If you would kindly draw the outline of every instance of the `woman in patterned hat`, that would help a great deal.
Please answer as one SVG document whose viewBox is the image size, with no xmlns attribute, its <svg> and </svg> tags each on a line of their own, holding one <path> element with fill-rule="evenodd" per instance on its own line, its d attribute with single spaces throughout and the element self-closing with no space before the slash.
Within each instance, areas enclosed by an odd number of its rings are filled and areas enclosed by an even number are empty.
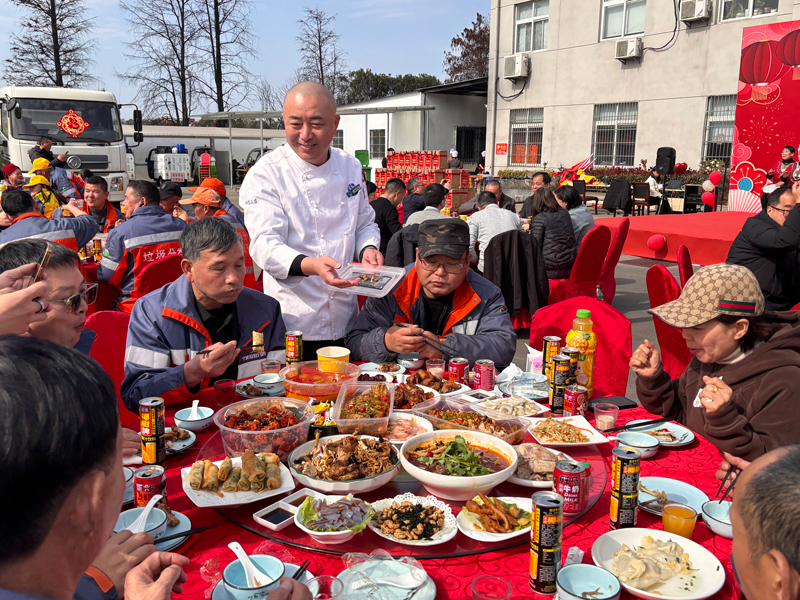
<svg viewBox="0 0 800 600">
<path fill-rule="evenodd" d="M 669 325 L 681 329 L 682 335 L 693 357 L 682 376 L 673 380 L 662 368 L 659 350 L 647 339 L 633 354 L 629 365 L 637 375 L 636 386 L 639 400 L 650 412 L 672 418 L 707 438 L 721 450 L 741 459 L 753 460 L 774 448 L 800 440 L 800 315 L 796 312 L 764 312 L 764 296 L 755 277 L 747 268 L 736 265 L 720 264 L 702 268 L 689 280 L 679 298 L 649 311 Z"/>
</svg>

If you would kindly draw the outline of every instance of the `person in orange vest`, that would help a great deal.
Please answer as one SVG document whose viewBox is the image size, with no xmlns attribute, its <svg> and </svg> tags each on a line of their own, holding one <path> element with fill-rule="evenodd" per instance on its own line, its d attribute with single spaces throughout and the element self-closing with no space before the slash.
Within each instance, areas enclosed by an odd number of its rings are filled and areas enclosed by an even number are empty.
<svg viewBox="0 0 800 600">
<path fill-rule="evenodd" d="M 103 177 L 92 175 L 85 180 L 83 210 L 88 212 L 97 222 L 99 231 L 106 233 L 125 220 L 124 216 L 121 211 L 115 208 L 108 199 L 108 183 Z M 53 212 L 52 218 L 59 218 L 72 216 L 69 207 L 60 207 Z"/>
<path fill-rule="evenodd" d="M 228 222 L 235 228 L 241 239 L 244 247 L 245 269 L 244 286 L 256 290 L 256 281 L 254 271 L 253 262 L 249 252 L 250 239 L 247 230 L 237 219 L 223 208 L 223 200 L 214 189 L 198 187 L 192 197 L 179 201 L 180 205 L 193 206 L 195 217 L 198 220 L 209 217 L 218 217 Z"/>
<path fill-rule="evenodd" d="M 214 190 L 221 197 L 221 208 L 238 221 L 241 226 L 245 227 L 243 212 L 228 199 L 225 186 L 220 179 L 209 177 L 204 179 L 198 187 L 193 188 L 189 188 L 189 191 L 197 191 L 205 188 Z"/>
</svg>

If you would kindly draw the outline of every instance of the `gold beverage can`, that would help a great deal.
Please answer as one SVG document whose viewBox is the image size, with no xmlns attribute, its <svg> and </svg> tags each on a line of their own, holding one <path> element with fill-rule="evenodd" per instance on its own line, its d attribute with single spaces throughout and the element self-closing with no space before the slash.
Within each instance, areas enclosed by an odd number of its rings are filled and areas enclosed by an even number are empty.
<svg viewBox="0 0 800 600">
<path fill-rule="evenodd" d="M 556 593 L 556 578 L 561 565 L 561 553 L 563 529 L 563 510 L 564 500 L 560 495 L 552 491 L 541 491 L 532 495 L 532 514 L 530 552 L 529 579 L 530 588 L 536 593 L 550 595 Z"/>
<path fill-rule="evenodd" d="M 546 375 L 550 381 L 550 362 L 553 356 L 559 354 L 561 346 L 561 338 L 556 336 L 546 336 L 543 338 L 542 367 L 542 374 Z"/>
<path fill-rule="evenodd" d="M 298 330 L 299 331 L 288 331 L 285 335 L 285 343 L 287 364 L 298 363 L 303 361 L 303 332 Z"/>
<path fill-rule="evenodd" d="M 567 385 L 572 385 L 576 383 L 577 377 L 577 371 L 579 352 L 576 348 L 566 346 L 560 349 L 560 354 L 570 357 L 570 373 Z"/>
<path fill-rule="evenodd" d="M 162 464 L 166 457 L 165 423 L 164 416 L 164 399 L 156 397 L 140 399 L 139 405 L 142 452 L 142 460 L 144 465 Z"/>
<path fill-rule="evenodd" d="M 618 529 L 635 527 L 637 522 L 638 504 L 638 489 L 640 473 L 641 453 L 632 449 L 614 448 L 612 452 L 610 517 L 610 529 Z"/>
</svg>

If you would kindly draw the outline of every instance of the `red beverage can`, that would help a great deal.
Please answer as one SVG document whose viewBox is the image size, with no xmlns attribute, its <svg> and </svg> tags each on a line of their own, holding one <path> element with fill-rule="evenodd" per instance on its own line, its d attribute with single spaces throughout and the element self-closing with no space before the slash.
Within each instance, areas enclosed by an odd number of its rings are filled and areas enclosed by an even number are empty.
<svg viewBox="0 0 800 600">
<path fill-rule="evenodd" d="M 287 364 L 302 362 L 303 358 L 303 335 L 302 331 L 287 331 L 285 335 L 285 343 Z"/>
<path fill-rule="evenodd" d="M 142 456 L 143 464 L 150 465 L 163 463 L 166 457 L 165 423 L 164 416 L 164 399 L 156 397 L 142 398 L 139 403 Z"/>
<path fill-rule="evenodd" d="M 553 356 L 559 354 L 561 346 L 561 338 L 556 336 L 546 336 L 542 339 L 544 340 L 542 356 L 542 374 L 546 375 L 550 381 L 550 362 Z"/>
<path fill-rule="evenodd" d="M 564 416 L 570 416 L 585 415 L 587 404 L 587 388 L 576 384 L 566 386 L 564 393 L 564 403 L 563 412 Z"/>
<path fill-rule="evenodd" d="M 139 507 L 143 507 L 147 505 L 151 498 L 155 495 L 162 495 L 164 500 L 167 501 L 166 484 L 166 478 L 165 469 L 159 465 L 148 465 L 135 471 L 133 483 L 134 499 L 135 505 Z"/>
<path fill-rule="evenodd" d="M 483 359 L 475 361 L 474 372 L 474 389 L 480 389 L 490 391 L 494 390 L 494 362 L 487 359 Z"/>
<path fill-rule="evenodd" d="M 585 474 L 586 468 L 581 464 L 571 460 L 557 461 L 554 471 L 554 491 L 564 497 L 563 512 L 572 514 L 584 511 L 588 505 L 588 478 Z"/>
<path fill-rule="evenodd" d="M 450 360 L 448 364 L 447 377 L 448 380 L 467 385 L 469 378 L 468 374 L 469 370 L 468 368 L 469 364 L 468 360 L 464 358 L 458 357 Z"/>
</svg>

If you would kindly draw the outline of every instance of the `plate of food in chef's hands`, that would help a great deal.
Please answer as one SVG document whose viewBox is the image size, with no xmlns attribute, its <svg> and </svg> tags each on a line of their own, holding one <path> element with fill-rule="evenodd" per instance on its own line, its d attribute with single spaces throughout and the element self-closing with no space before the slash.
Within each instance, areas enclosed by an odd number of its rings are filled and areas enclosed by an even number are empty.
<svg viewBox="0 0 800 600">
<path fill-rule="evenodd" d="M 461 532 L 474 540 L 484 542 L 499 542 L 522 535 L 530 535 L 532 502 L 531 498 L 511 497 L 490 497 L 480 493 L 471 500 L 468 500 L 457 517 L 458 527 Z"/>
<path fill-rule="evenodd" d="M 611 531 L 599 537 L 592 546 L 592 559 L 596 565 L 609 571 L 617 577 L 624 588 L 633 595 L 650 600 L 700 600 L 714 596 L 724 586 L 726 574 L 719 560 L 704 547 L 686 538 L 659 530 L 639 528 L 630 528 Z"/>
</svg>

